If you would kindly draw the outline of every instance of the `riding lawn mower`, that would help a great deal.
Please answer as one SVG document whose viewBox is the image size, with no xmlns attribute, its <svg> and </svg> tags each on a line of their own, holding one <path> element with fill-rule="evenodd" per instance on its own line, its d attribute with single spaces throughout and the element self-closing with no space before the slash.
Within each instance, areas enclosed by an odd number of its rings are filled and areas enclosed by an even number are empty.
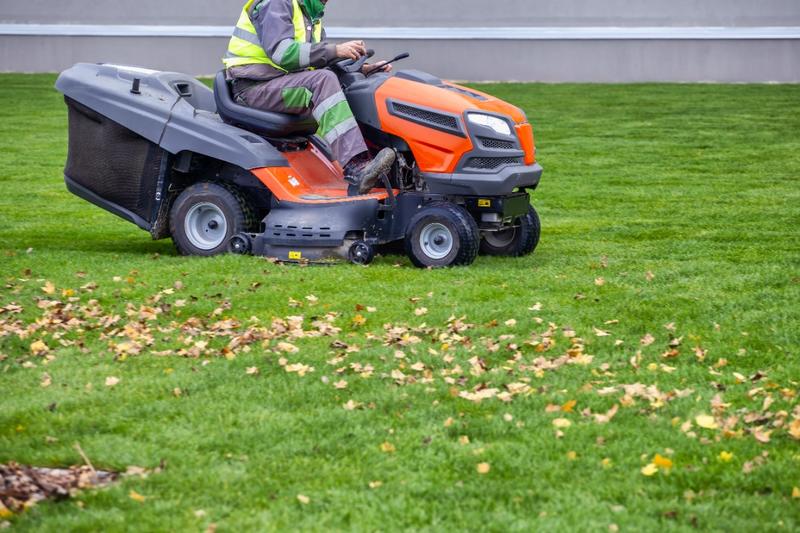
<svg viewBox="0 0 800 533">
<path fill-rule="evenodd" d="M 235 102 L 223 71 L 216 76 L 213 91 L 189 75 L 116 65 L 79 63 L 61 74 L 55 86 L 64 94 L 69 116 L 69 147 L 64 179 L 70 192 L 139 226 L 157 240 L 171 236 L 180 254 L 206 256 L 228 253 L 261 255 L 293 262 L 349 261 L 369 265 L 378 247 L 402 242 L 411 261 L 418 267 L 442 267 L 471 264 L 479 253 L 520 257 L 534 251 L 540 238 L 540 221 L 528 194 L 537 187 L 543 170 L 535 158 L 533 130 L 521 109 L 483 93 L 416 70 L 361 73 L 369 54 L 358 60 L 346 60 L 331 64 L 372 153 L 388 146 L 396 151 L 396 162 L 379 187 L 364 195 L 351 195 L 340 164 L 334 160 L 313 119 L 252 109 Z"/>
</svg>

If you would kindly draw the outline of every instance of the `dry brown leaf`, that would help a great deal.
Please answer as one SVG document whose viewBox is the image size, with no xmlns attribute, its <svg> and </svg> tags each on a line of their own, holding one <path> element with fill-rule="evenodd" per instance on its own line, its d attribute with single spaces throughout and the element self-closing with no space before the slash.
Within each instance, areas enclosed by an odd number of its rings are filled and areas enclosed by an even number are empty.
<svg viewBox="0 0 800 533">
<path fill-rule="evenodd" d="M 349 383 L 345 380 L 341 380 L 334 383 L 334 387 L 337 389 L 342 390 L 347 388 L 348 384 Z"/>
<path fill-rule="evenodd" d="M 50 375 L 48 373 L 44 373 L 42 376 L 40 384 L 41 387 L 45 388 L 49 387 L 52 383 L 52 379 Z"/>
<path fill-rule="evenodd" d="M 643 346 L 648 346 L 654 343 L 656 339 L 655 340 L 654 336 L 649 333 L 648 332 L 645 336 L 640 339 L 640 344 Z"/>
<path fill-rule="evenodd" d="M 604 278 L 603 277 L 599 277 L 595 279 L 594 282 L 596 286 L 604 286 L 606 282 Z"/>
<path fill-rule="evenodd" d="M 419 307 L 421 308 L 417 308 L 414 310 L 414 314 L 417 316 L 422 316 L 427 314 L 428 313 L 428 309 L 424 307 Z"/>
<path fill-rule="evenodd" d="M 246 374 L 252 376 L 257 375 L 260 373 L 259 368 L 254 366 L 255 367 L 248 367 L 246 370 Z"/>
</svg>

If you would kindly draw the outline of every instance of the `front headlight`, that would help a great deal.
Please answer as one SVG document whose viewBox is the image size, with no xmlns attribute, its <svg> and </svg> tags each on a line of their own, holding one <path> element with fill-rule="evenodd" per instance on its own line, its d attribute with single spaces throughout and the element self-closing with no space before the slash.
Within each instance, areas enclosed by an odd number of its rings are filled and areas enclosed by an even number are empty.
<svg viewBox="0 0 800 533">
<path fill-rule="evenodd" d="M 479 125 L 488 127 L 495 131 L 496 133 L 504 135 L 511 135 L 511 128 L 507 122 L 497 117 L 484 114 L 474 113 L 469 113 L 468 118 L 469 122 Z"/>
</svg>

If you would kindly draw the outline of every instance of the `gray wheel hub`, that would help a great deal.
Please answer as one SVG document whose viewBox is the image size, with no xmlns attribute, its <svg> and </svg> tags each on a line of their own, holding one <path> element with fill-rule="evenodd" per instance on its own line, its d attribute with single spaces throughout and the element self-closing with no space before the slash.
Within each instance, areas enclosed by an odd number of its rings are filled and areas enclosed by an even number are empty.
<svg viewBox="0 0 800 533">
<path fill-rule="evenodd" d="M 194 205 L 188 212 L 184 221 L 184 227 L 185 233 L 188 239 L 193 246 L 201 250 L 207 251 L 215 249 L 224 243 L 228 227 L 226 217 L 219 207 L 211 203 L 204 202 Z"/>
<path fill-rule="evenodd" d="M 419 241 L 421 250 L 431 259 L 438 260 L 445 258 L 450 254 L 454 246 L 454 239 L 451 231 L 444 225 L 440 223 L 432 223 L 425 226 L 421 231 Z"/>
</svg>

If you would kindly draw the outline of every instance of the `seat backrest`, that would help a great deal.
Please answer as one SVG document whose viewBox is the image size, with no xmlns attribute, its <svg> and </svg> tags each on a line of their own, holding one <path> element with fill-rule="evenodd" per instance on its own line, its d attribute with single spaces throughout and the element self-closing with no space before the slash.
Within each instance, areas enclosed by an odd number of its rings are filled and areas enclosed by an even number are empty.
<svg viewBox="0 0 800 533">
<path fill-rule="evenodd" d="M 289 114 L 259 110 L 236 103 L 232 98 L 231 89 L 223 70 L 216 75 L 214 82 L 214 95 L 217 108 L 217 112 L 224 122 L 266 137 L 277 138 L 295 136 L 309 136 L 316 132 L 318 125 L 314 120 Z"/>
</svg>

